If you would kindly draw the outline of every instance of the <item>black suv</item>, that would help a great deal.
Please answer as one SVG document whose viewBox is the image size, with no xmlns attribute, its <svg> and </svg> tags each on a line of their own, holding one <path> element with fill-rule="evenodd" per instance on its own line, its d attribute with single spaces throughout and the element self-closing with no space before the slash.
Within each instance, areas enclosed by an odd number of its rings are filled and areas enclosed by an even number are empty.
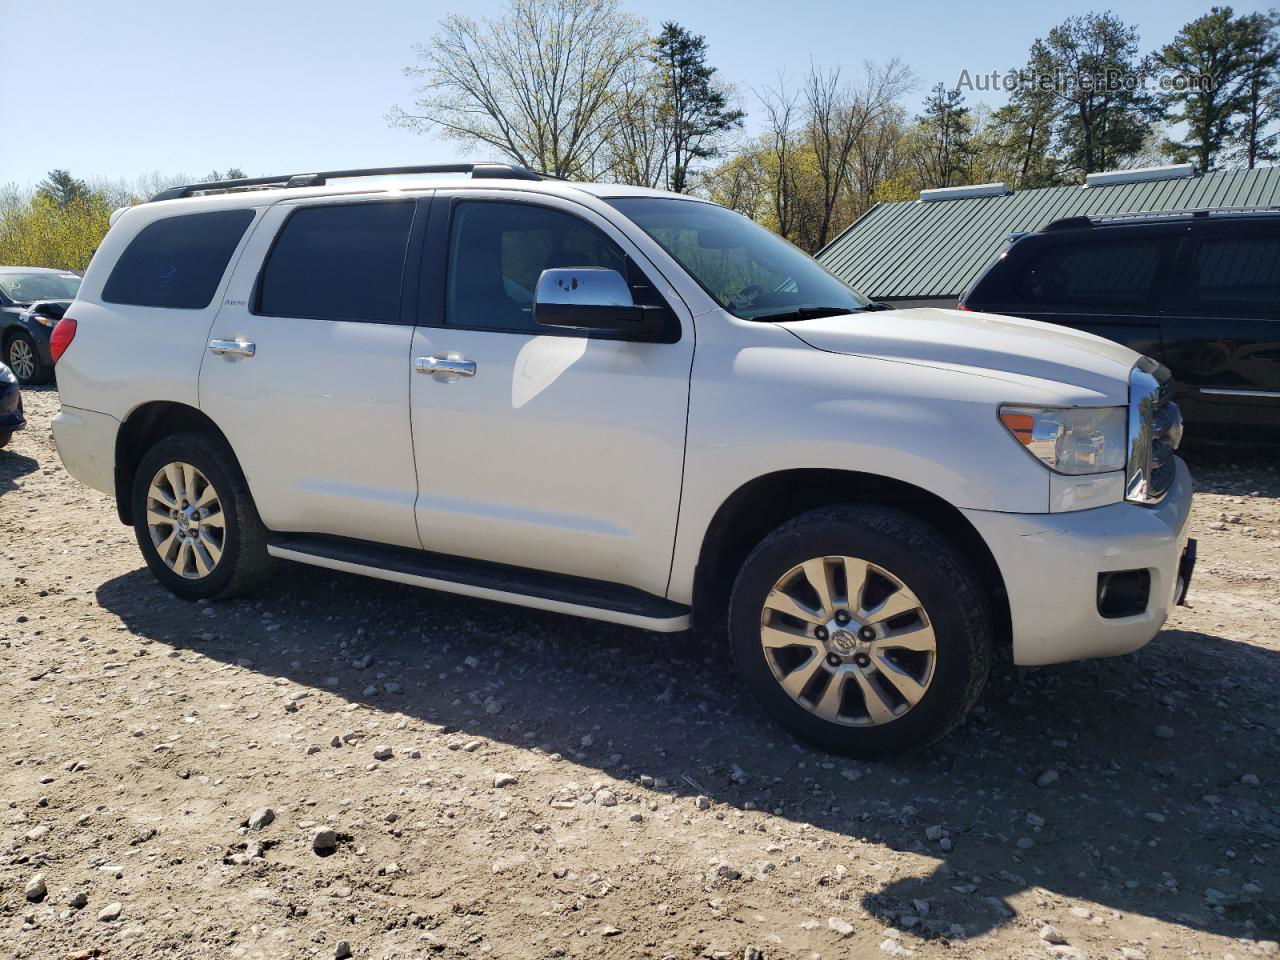
<svg viewBox="0 0 1280 960">
<path fill-rule="evenodd" d="M 1039 231 L 1015 237 L 1008 250 L 979 277 L 961 300 L 961 309 L 998 313 L 1056 323 L 1103 336 L 1163 361 L 1174 373 L 1179 405 L 1199 438 L 1280 439 L 1280 210 L 1220 209 L 1178 213 L 1077 217 L 1056 221 Z"/>
</svg>

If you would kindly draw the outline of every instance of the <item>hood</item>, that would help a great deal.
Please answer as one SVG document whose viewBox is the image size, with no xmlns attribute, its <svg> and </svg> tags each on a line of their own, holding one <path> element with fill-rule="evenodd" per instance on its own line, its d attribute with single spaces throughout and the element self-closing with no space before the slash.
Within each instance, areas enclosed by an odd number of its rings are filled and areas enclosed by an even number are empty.
<svg viewBox="0 0 1280 960">
<path fill-rule="evenodd" d="M 1021 381 L 1026 378 L 1077 387 L 1102 395 L 1112 402 L 1126 402 L 1130 370 L 1141 356 L 1129 348 L 1093 335 L 1042 322 L 991 314 L 931 308 L 917 308 L 861 313 L 786 323 L 784 327 L 809 345 L 824 351 L 909 362 L 963 370 L 1000 379 Z"/>
</svg>

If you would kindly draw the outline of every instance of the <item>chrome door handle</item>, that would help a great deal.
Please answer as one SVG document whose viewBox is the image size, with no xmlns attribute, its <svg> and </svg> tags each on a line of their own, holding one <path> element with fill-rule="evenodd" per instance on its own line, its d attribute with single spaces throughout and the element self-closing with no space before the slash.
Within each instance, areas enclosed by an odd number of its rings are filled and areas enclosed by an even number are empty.
<svg viewBox="0 0 1280 960">
<path fill-rule="evenodd" d="M 238 338 L 234 340 L 212 339 L 208 342 L 208 350 L 211 354 L 250 357 L 255 356 L 256 348 L 255 343 Z"/>
<path fill-rule="evenodd" d="M 414 367 L 417 372 L 431 374 L 444 374 L 450 376 L 471 377 L 476 374 L 476 362 L 456 357 L 442 358 L 433 356 L 419 357 L 414 360 Z"/>
</svg>

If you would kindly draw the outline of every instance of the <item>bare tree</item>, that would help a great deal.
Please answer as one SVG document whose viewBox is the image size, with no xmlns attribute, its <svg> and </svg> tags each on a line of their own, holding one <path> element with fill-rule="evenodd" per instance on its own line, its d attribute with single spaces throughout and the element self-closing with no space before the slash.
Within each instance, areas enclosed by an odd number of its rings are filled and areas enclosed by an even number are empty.
<svg viewBox="0 0 1280 960">
<path fill-rule="evenodd" d="M 784 75 L 779 75 L 778 84 L 757 94 L 765 113 L 767 126 L 764 140 L 768 161 L 767 168 L 772 180 L 771 189 L 774 221 L 777 232 L 786 239 L 793 239 L 800 198 L 795 158 L 798 148 L 798 107 L 799 95 L 788 91 Z"/>
<path fill-rule="evenodd" d="M 654 188 L 663 186 L 667 177 L 667 169 L 671 146 L 671 128 L 663 119 L 661 79 L 650 67 L 648 61 L 638 61 L 624 71 L 614 103 L 613 120 L 606 138 L 605 156 L 601 165 L 603 175 L 618 182 Z"/>
<path fill-rule="evenodd" d="M 804 89 L 808 145 L 812 151 L 821 183 L 821 209 L 817 238 L 818 247 L 825 245 L 830 237 L 833 215 L 842 192 L 850 186 L 850 165 L 858 144 L 893 107 L 900 96 L 912 87 L 914 80 L 910 70 L 896 58 L 883 65 L 864 62 L 864 79 L 856 86 L 843 83 L 839 67 L 829 70 L 811 65 Z"/>
<path fill-rule="evenodd" d="M 415 46 L 421 65 L 405 68 L 406 75 L 418 81 L 416 101 L 410 111 L 395 107 L 387 116 L 392 124 L 420 130 L 440 130 L 448 137 L 470 145 L 484 145 L 520 164 L 561 177 L 579 176 L 593 170 L 606 133 L 613 120 L 621 82 L 627 67 L 635 62 L 647 41 L 640 20 L 622 11 L 618 0 L 512 0 L 501 17 L 479 21 L 456 14 L 445 18 L 438 33 L 426 43 Z"/>
</svg>

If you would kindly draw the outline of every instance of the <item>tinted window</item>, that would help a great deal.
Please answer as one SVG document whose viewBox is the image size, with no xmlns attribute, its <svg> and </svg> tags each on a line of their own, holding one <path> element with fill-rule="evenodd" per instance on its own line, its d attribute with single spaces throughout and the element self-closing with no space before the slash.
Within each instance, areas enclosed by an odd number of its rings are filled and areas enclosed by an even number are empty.
<svg viewBox="0 0 1280 960">
<path fill-rule="evenodd" d="M 1245 238 L 1205 238 L 1199 243 L 1194 262 L 1195 276 L 1200 301 L 1280 303 L 1280 237 L 1249 237 Z"/>
<path fill-rule="evenodd" d="M 600 231 L 571 215 L 529 204 L 493 202 L 458 203 L 453 214 L 446 302 L 446 324 L 476 328 L 547 332 L 535 325 L 532 315 L 535 287 L 543 269 L 589 266 L 608 267 L 628 276 L 628 259 L 621 249 Z"/>
<path fill-rule="evenodd" d="M 253 218 L 253 211 L 241 209 L 172 217 L 152 222 L 141 230 L 129 244 L 114 267 L 103 290 L 103 299 L 108 302 L 141 306 L 189 309 L 201 309 L 209 305 L 237 245 Z"/>
<path fill-rule="evenodd" d="M 1141 305 L 1149 300 L 1160 257 L 1160 242 L 1153 240 L 1103 242 L 1052 247 L 1033 256 L 1019 276 L 1018 293 L 1027 300 L 1039 303 L 1070 304 L 1107 306 Z"/>
<path fill-rule="evenodd" d="M 335 320 L 399 322 L 404 260 L 414 208 L 413 201 L 303 207 L 289 217 L 276 241 L 263 272 L 259 289 L 256 312 L 265 315 Z"/>
</svg>

